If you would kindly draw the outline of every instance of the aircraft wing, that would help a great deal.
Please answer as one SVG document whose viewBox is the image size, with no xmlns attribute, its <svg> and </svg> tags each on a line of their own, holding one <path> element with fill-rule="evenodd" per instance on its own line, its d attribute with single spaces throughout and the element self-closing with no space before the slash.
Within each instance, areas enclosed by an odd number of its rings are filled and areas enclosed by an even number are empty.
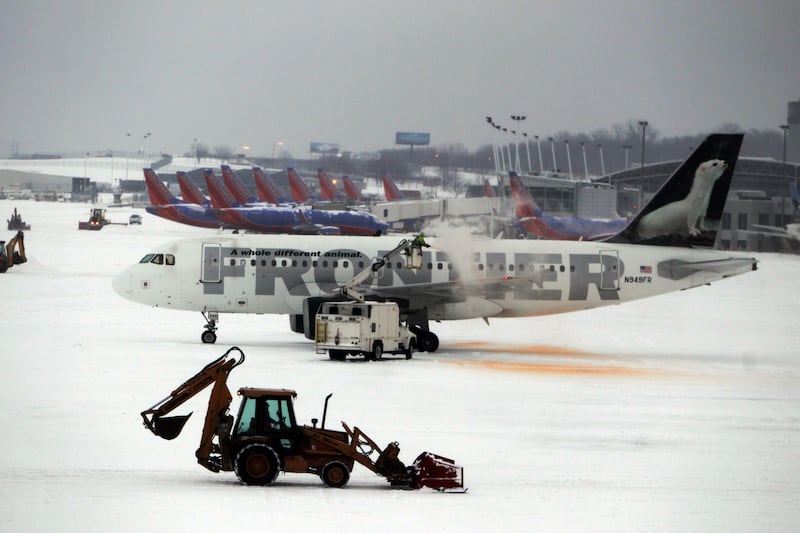
<svg viewBox="0 0 800 533">
<path fill-rule="evenodd" d="M 757 269 L 757 260 L 753 258 L 743 257 L 730 257 L 730 258 L 708 261 L 697 261 L 693 262 L 678 260 L 676 259 L 662 262 L 658 264 L 658 274 L 663 277 L 677 280 L 699 272 L 712 272 L 720 274 L 734 274 Z"/>
<path fill-rule="evenodd" d="M 524 287 L 530 288 L 533 283 L 541 288 L 543 273 L 536 272 L 533 277 L 514 277 L 510 276 L 469 280 L 457 280 L 444 282 L 384 287 L 372 287 L 360 289 L 365 295 L 385 298 L 410 300 L 419 299 L 441 303 L 461 302 L 470 297 L 486 298 L 490 295 L 499 294 Z"/>
</svg>

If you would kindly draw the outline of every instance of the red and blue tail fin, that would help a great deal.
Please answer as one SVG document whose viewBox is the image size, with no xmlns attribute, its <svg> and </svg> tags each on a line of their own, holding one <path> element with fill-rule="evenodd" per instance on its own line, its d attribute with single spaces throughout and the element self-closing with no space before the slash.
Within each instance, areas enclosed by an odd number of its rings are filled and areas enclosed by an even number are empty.
<svg viewBox="0 0 800 533">
<path fill-rule="evenodd" d="M 212 206 L 216 208 L 228 208 L 238 206 L 239 204 L 216 175 L 214 173 L 212 169 L 208 168 L 203 170 L 204 172 L 207 188 L 211 197 Z"/>
<path fill-rule="evenodd" d="M 363 201 L 363 197 L 360 191 L 353 182 L 349 176 L 345 175 L 342 178 L 346 195 L 349 199 L 357 201 Z"/>
<path fill-rule="evenodd" d="M 339 190 L 331 178 L 323 168 L 319 168 L 317 175 L 322 199 L 328 201 L 334 201 L 343 199 L 343 195 Z"/>
<path fill-rule="evenodd" d="M 174 197 L 163 182 L 158 176 L 153 169 L 149 168 L 143 169 L 147 189 L 151 204 L 156 206 L 160 205 L 177 204 L 182 203 L 182 201 Z"/>
<path fill-rule="evenodd" d="M 399 189 L 387 171 L 382 175 L 382 179 L 386 200 L 390 202 L 396 201 L 405 200 L 405 196 Z"/>
<path fill-rule="evenodd" d="M 287 173 L 290 185 L 290 192 L 293 199 L 298 203 L 305 203 L 311 200 L 317 200 L 316 196 L 311 191 L 304 181 L 295 170 L 294 168 L 288 168 Z"/>
<path fill-rule="evenodd" d="M 221 169 L 224 183 L 226 187 L 238 203 L 243 204 L 259 203 L 259 199 L 250 191 L 247 188 L 229 165 L 221 165 Z"/>
<path fill-rule="evenodd" d="M 252 172 L 259 196 L 262 201 L 272 203 L 276 205 L 287 204 L 289 201 L 273 182 L 270 178 L 266 176 L 260 167 L 253 167 Z"/>
<path fill-rule="evenodd" d="M 196 184 L 191 178 L 187 172 L 177 170 L 176 175 L 180 188 L 182 196 L 185 201 L 199 205 L 210 205 L 210 200 L 204 196 Z"/>
</svg>

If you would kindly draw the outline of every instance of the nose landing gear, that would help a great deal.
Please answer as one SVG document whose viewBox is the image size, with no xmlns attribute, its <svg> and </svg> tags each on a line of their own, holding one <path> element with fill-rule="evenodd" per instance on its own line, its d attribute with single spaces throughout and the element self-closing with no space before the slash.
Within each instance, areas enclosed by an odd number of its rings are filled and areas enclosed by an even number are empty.
<svg viewBox="0 0 800 533">
<path fill-rule="evenodd" d="M 203 343 L 212 344 L 216 342 L 217 338 L 216 332 L 217 328 L 216 323 L 219 318 L 218 313 L 212 311 L 207 314 L 204 312 L 201 313 L 206 321 L 205 329 L 200 336 Z"/>
</svg>

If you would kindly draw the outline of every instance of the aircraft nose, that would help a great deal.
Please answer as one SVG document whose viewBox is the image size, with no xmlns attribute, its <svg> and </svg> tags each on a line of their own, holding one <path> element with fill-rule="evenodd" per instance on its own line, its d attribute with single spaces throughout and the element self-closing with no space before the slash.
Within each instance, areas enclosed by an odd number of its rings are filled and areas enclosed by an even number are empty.
<svg viewBox="0 0 800 533">
<path fill-rule="evenodd" d="M 131 293 L 131 282 L 132 276 L 130 270 L 126 268 L 126 269 L 112 279 L 112 289 L 119 295 L 125 298 L 129 298 Z"/>
</svg>

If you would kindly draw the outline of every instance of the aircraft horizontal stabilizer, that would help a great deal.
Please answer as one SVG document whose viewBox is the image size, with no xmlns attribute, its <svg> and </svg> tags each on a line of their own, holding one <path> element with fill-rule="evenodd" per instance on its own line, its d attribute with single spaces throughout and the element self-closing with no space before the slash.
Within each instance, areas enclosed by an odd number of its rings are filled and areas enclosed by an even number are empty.
<svg viewBox="0 0 800 533">
<path fill-rule="evenodd" d="M 659 263 L 657 270 L 659 275 L 669 279 L 678 280 L 699 272 L 711 272 L 724 275 L 730 275 L 737 274 L 752 270 L 757 270 L 757 260 L 750 258 L 732 258 L 716 260 L 689 262 L 676 259 Z"/>
</svg>

